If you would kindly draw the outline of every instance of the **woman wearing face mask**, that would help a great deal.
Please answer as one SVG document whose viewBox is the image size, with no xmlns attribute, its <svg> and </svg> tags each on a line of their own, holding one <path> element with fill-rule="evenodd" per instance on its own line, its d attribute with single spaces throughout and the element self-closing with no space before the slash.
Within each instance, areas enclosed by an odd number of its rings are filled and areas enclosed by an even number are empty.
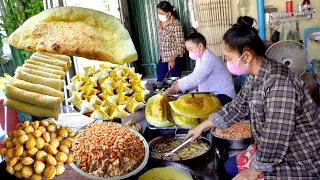
<svg viewBox="0 0 320 180">
<path fill-rule="evenodd" d="M 158 37 L 160 49 L 160 57 L 158 65 L 158 77 L 157 81 L 162 82 L 166 75 L 169 70 L 172 77 L 181 77 L 181 72 L 180 65 L 181 67 L 182 56 L 185 50 L 184 45 L 184 36 L 183 29 L 181 23 L 172 15 L 176 12 L 174 8 L 168 1 L 161 1 L 157 6 L 157 10 L 159 22 L 158 31 Z"/>
<path fill-rule="evenodd" d="M 249 116 L 252 133 L 255 143 L 249 147 L 247 152 L 237 154 L 236 157 L 232 157 L 226 162 L 225 167 L 227 174 L 232 177 L 235 176 L 232 180 L 253 180 L 260 179 L 264 176 L 264 180 L 273 179 L 303 179 L 316 180 L 320 179 L 320 123 L 319 116 L 316 110 L 316 106 L 307 87 L 297 74 L 284 65 L 274 60 L 268 59 L 265 55 L 266 48 L 263 42 L 258 35 L 256 29 L 252 27 L 253 19 L 249 17 L 240 17 L 238 23 L 232 26 L 225 34 L 223 38 L 222 50 L 227 60 L 227 67 L 234 74 L 248 74 L 246 81 L 239 93 L 233 101 L 227 104 L 219 111 L 211 115 L 208 120 L 188 132 L 186 138 L 198 138 L 205 129 L 214 128 L 224 129 L 234 124 L 243 121 Z"/>
<path fill-rule="evenodd" d="M 180 92 L 184 93 L 188 90 L 193 89 L 197 87 L 199 92 L 212 92 L 216 94 L 222 105 L 223 105 L 231 101 L 235 96 L 235 91 L 233 82 L 232 77 L 225 64 L 222 59 L 214 55 L 206 46 L 206 40 L 204 36 L 196 31 L 193 27 L 190 30 L 191 34 L 187 37 L 185 42 L 186 48 L 189 52 L 189 55 L 191 59 L 196 61 L 196 65 L 194 71 L 189 75 L 175 82 L 167 91 L 168 93 L 173 94 Z"/>
</svg>

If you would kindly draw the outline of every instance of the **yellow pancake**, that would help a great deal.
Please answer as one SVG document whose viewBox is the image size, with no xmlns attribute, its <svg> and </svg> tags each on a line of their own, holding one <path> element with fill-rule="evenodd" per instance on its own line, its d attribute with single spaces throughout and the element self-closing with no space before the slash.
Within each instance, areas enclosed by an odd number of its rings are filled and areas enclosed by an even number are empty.
<svg viewBox="0 0 320 180">
<path fill-rule="evenodd" d="M 110 63 L 122 64 L 131 62 L 137 60 L 137 53 L 128 31 L 124 27 L 119 20 L 112 16 L 102 12 L 90 9 L 78 7 L 58 7 L 56 8 L 46 10 L 34 16 L 29 19 L 6 39 L 5 42 L 18 48 L 22 48 L 28 50 L 73 56 L 79 56 L 91 59 L 112 62 Z"/>
</svg>

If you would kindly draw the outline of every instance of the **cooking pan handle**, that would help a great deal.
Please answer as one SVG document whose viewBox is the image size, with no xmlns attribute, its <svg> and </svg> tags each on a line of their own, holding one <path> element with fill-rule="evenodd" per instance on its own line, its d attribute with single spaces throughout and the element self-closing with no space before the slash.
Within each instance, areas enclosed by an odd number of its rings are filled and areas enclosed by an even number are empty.
<svg viewBox="0 0 320 180">
<path fill-rule="evenodd" d="M 175 137 L 177 134 L 180 134 L 179 131 L 179 130 L 184 131 L 188 130 L 189 131 L 191 129 L 182 129 L 176 128 L 174 134 Z M 180 133 L 183 134 L 185 133 L 185 132 Z"/>
</svg>

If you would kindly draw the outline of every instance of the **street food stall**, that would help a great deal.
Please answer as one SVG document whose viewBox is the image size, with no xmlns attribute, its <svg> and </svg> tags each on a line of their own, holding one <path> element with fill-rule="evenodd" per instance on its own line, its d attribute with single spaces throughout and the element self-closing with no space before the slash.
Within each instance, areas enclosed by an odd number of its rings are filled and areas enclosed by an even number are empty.
<svg viewBox="0 0 320 180">
<path fill-rule="evenodd" d="M 72 176 L 78 179 L 151 179 L 155 177 L 175 177 L 175 179 L 215 179 L 218 161 L 230 155 L 220 148 L 221 154 L 211 138 L 221 139 L 222 148 L 229 143 L 231 149 L 234 140 L 241 146 L 233 149 L 245 149 L 251 142 L 251 135 L 249 125 L 244 123 L 240 128 L 232 128 L 222 132 L 217 130 L 207 131 L 197 142 L 184 141 L 187 131 L 207 119 L 209 115 L 221 108 L 219 100 L 211 93 L 192 93 L 169 95 L 158 90 L 156 83 L 141 80 L 141 76 L 134 69 L 121 65 L 137 60 L 137 54 L 128 32 L 119 21 L 112 16 L 94 10 L 77 7 L 60 7 L 44 11 L 28 20 L 4 41 L 15 47 L 35 51 L 32 55 L 21 67 L 17 68 L 14 76 L 7 79 L 4 87 L 5 95 L 4 106 L 34 116 L 39 120 L 17 123 L 7 134 L 7 138 L 2 141 L 1 155 L 4 160 L 2 164 L 11 178 L 52 179 L 66 179 Z M 72 104 L 72 111 L 83 116 L 93 120 L 77 129 L 59 124 L 59 112 L 62 101 L 66 101 Z M 78 56 L 108 62 L 100 65 L 92 65 L 88 66 L 71 78 L 70 83 L 66 86 L 65 74 L 73 64 L 69 56 Z M 236 129 L 246 132 L 242 137 Z M 68 97 L 60 90 L 64 88 L 68 93 Z M 166 80 L 163 87 L 167 87 L 170 82 Z M 7 118 L 6 118 L 4 128 L 7 130 Z"/>
</svg>

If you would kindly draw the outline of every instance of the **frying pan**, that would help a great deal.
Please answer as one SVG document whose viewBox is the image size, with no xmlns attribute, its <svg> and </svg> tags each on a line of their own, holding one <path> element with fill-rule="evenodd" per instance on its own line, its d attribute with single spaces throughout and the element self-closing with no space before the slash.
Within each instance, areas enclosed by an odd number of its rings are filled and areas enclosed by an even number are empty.
<svg viewBox="0 0 320 180">
<path fill-rule="evenodd" d="M 150 156 L 149 161 L 152 161 L 153 163 L 164 162 L 178 162 L 188 166 L 191 168 L 197 167 L 199 163 L 204 163 L 210 155 L 210 154 L 212 151 L 211 141 L 204 137 L 201 137 L 197 140 L 207 144 L 209 148 L 208 151 L 203 154 L 193 158 L 177 161 L 169 161 L 157 159 Z M 172 135 L 159 136 L 155 138 L 148 142 L 150 148 L 156 144 L 160 144 L 166 140 L 173 139 L 185 139 L 183 138 L 187 135 L 185 134 L 175 134 L 177 135 L 172 134 Z"/>
</svg>

